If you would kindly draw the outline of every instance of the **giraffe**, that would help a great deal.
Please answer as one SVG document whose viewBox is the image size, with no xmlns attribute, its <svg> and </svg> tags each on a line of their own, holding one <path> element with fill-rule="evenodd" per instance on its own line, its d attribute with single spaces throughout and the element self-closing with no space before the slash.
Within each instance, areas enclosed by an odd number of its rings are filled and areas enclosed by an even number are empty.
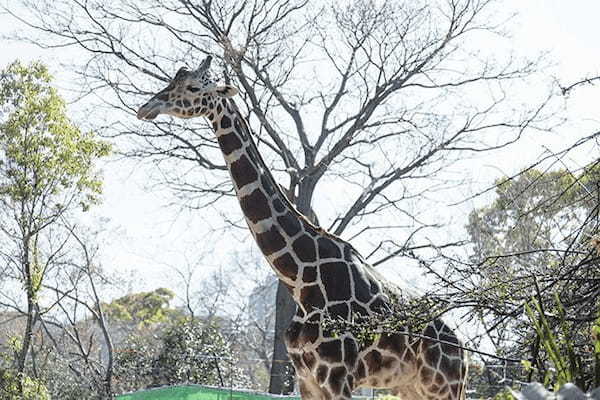
<svg viewBox="0 0 600 400">
<path fill-rule="evenodd" d="M 302 399 L 351 399 L 353 390 L 359 387 L 389 388 L 396 395 L 404 399 L 458 400 L 465 397 L 466 373 L 465 355 L 455 334 L 439 317 L 428 323 L 419 336 L 412 336 L 400 333 L 381 334 L 366 342 L 350 331 L 333 334 L 323 326 L 325 319 L 338 318 L 349 320 L 355 316 L 368 316 L 384 313 L 392 296 L 406 299 L 409 294 L 385 281 L 349 243 L 314 225 L 295 209 L 277 184 L 259 153 L 248 125 L 231 97 L 237 94 L 237 89 L 230 85 L 218 85 L 209 72 L 212 57 L 208 56 L 196 70 L 180 69 L 167 87 L 156 94 L 138 110 L 137 117 L 142 120 L 151 120 L 162 114 L 183 118 L 206 117 L 211 123 L 231 177 L 237 197 L 251 233 L 264 256 L 279 278 L 289 290 L 298 308 L 285 335 L 285 343 L 294 366 Z"/>
</svg>

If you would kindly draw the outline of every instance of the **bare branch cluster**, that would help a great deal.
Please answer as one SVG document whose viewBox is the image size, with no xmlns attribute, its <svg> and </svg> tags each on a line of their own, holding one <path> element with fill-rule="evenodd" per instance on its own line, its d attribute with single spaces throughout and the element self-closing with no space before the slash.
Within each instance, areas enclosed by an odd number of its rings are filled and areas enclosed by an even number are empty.
<svg viewBox="0 0 600 400">
<path fill-rule="evenodd" d="M 154 122 L 152 128 L 144 128 L 126 116 L 154 86 L 166 80 L 179 64 L 192 64 L 209 53 L 220 56 L 224 77 L 241 87 L 248 113 L 269 162 L 285 183 L 285 188 L 301 211 L 310 215 L 316 186 L 346 181 L 351 195 L 325 223 L 334 232 L 341 235 L 350 227 L 389 212 L 407 211 L 403 205 L 433 189 L 417 182 L 439 173 L 463 152 L 493 150 L 516 141 L 526 129 L 540 119 L 543 106 L 507 113 L 507 83 L 527 77 L 535 70 L 535 62 L 475 58 L 466 42 L 478 32 L 498 29 L 488 15 L 494 6 L 492 1 L 446 1 L 432 6 L 423 2 L 390 3 L 382 2 L 354 2 L 338 7 L 288 0 L 234 3 L 226 1 L 191 2 L 182 0 L 140 2 L 132 0 L 109 5 L 99 1 L 23 2 L 27 16 L 7 9 L 44 37 L 19 37 L 49 48 L 76 47 L 82 51 L 82 63 L 75 67 L 82 96 L 94 95 L 111 112 L 111 122 L 103 126 L 106 135 L 130 138 L 123 151 L 131 155 L 152 157 L 166 182 L 196 208 L 211 205 L 232 192 L 213 138 L 202 124 L 182 124 L 173 120 Z M 482 87 L 490 94 L 481 98 Z M 467 101 L 469 94 L 478 100 Z"/>
</svg>

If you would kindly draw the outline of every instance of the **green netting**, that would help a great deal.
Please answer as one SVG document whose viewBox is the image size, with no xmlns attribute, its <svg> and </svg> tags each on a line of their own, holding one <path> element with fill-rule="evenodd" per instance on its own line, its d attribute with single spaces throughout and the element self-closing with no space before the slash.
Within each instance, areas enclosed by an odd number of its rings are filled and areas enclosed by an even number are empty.
<svg viewBox="0 0 600 400">
<path fill-rule="evenodd" d="M 159 388 L 142 391 L 121 395 L 116 397 L 117 400 L 272 400 L 276 399 L 291 400 L 300 400 L 299 396 L 279 396 L 240 390 L 234 390 L 214 388 L 197 385 L 188 385 L 186 386 L 175 386 Z"/>
</svg>

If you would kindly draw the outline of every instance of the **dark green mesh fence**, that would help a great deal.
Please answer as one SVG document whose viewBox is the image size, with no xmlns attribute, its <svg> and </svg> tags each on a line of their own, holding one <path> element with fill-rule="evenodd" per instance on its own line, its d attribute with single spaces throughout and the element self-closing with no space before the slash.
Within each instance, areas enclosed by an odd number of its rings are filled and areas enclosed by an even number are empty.
<svg viewBox="0 0 600 400">
<path fill-rule="evenodd" d="M 184 386 L 175 386 L 152 389 L 121 395 L 116 397 L 117 400 L 272 400 L 276 399 L 295 400 L 299 400 L 300 396 L 279 396 L 256 392 L 242 390 L 213 388 L 199 385 L 188 385 Z"/>
</svg>

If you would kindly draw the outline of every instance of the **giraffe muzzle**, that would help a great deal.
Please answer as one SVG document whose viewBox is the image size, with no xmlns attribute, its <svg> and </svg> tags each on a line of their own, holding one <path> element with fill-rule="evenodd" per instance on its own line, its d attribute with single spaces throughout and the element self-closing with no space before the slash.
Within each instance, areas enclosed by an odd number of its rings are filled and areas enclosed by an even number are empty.
<svg viewBox="0 0 600 400">
<path fill-rule="evenodd" d="M 156 118 L 159 114 L 160 112 L 160 104 L 151 104 L 151 102 L 150 102 L 140 107 L 137 113 L 137 118 L 141 120 L 152 120 Z"/>
</svg>

